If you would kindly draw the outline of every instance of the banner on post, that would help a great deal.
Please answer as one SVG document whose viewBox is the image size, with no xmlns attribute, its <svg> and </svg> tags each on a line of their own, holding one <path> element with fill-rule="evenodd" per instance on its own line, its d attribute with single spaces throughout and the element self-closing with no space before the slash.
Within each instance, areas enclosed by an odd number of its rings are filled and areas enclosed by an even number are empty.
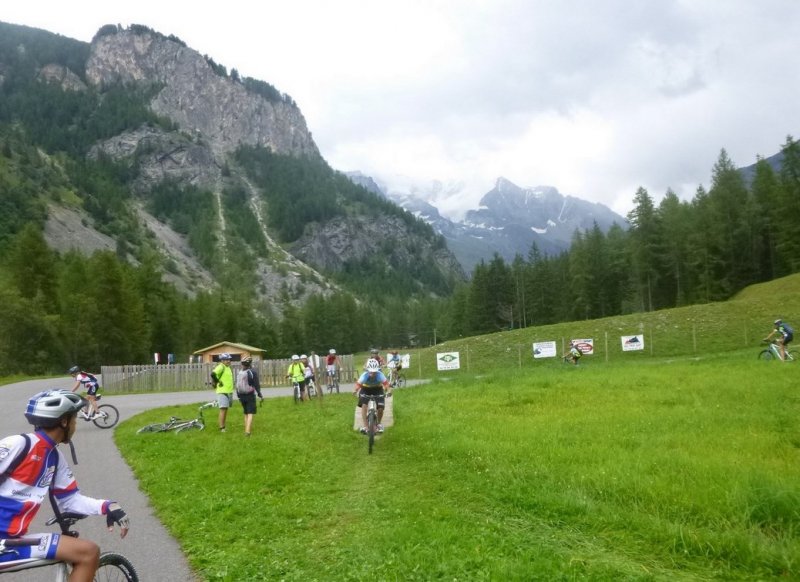
<svg viewBox="0 0 800 582">
<path fill-rule="evenodd" d="M 572 339 L 571 342 L 576 345 L 583 355 L 593 355 L 594 351 L 593 342 L 593 338 L 583 338 L 581 339 Z"/>
<path fill-rule="evenodd" d="M 625 351 L 631 351 L 644 350 L 644 337 L 642 333 L 638 335 L 626 336 L 621 336 L 622 350 Z"/>
<path fill-rule="evenodd" d="M 437 371 L 460 369 L 460 359 L 459 352 L 448 352 L 446 353 L 437 353 L 436 357 L 437 361 Z"/>
<path fill-rule="evenodd" d="M 533 356 L 535 359 L 542 358 L 557 357 L 556 341 L 548 341 L 546 342 L 536 342 L 532 344 Z"/>
</svg>

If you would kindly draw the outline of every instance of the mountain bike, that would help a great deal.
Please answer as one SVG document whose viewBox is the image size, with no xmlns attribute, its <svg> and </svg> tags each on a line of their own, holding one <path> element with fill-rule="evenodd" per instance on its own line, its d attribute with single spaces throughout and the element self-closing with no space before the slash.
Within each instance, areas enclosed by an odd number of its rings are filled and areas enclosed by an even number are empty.
<svg viewBox="0 0 800 582">
<path fill-rule="evenodd" d="M 762 343 L 768 344 L 767 348 L 761 351 L 758 356 L 758 360 L 782 360 L 780 349 L 780 344 L 775 340 L 762 340 Z M 786 357 L 786 361 L 794 361 L 796 357 L 794 353 L 787 347 L 785 349 Z"/>
<path fill-rule="evenodd" d="M 302 393 L 300 389 L 300 385 L 299 382 L 293 381 L 293 395 L 295 404 L 296 404 L 302 401 Z"/>
<path fill-rule="evenodd" d="M 338 376 L 338 372 L 331 373 L 326 371 L 327 377 L 327 385 L 328 393 L 332 394 L 334 390 L 338 394 L 340 391 L 339 381 Z"/>
<path fill-rule="evenodd" d="M 405 378 L 402 374 L 401 371 L 393 367 L 390 371 L 390 386 L 393 388 L 401 388 L 405 386 L 406 382 Z"/>
<path fill-rule="evenodd" d="M 318 391 L 314 380 L 309 378 L 306 385 L 306 392 L 309 400 L 318 396 L 322 399 L 322 391 Z"/>
<path fill-rule="evenodd" d="M 146 425 L 138 430 L 137 434 L 165 432 L 173 431 L 177 433 L 195 430 L 202 430 L 206 427 L 202 411 L 207 408 L 220 406 L 216 400 L 202 405 L 198 409 L 198 417 L 190 420 L 182 420 L 174 416 L 170 417 L 169 421 L 165 423 L 155 423 Z"/>
<path fill-rule="evenodd" d="M 139 578 L 135 568 L 129 560 L 121 554 L 113 552 L 104 552 L 100 554 L 99 566 L 94 578 L 96 582 L 108 581 L 131 582 L 138 582 Z M 52 559 L 39 558 L 23 559 L 18 562 L 0 562 L 0 573 L 13 572 L 52 565 L 56 567 L 55 582 L 67 582 L 71 569 L 70 565 L 64 562 Z M 85 515 L 68 512 L 60 514 L 60 518 L 54 517 L 45 523 L 50 526 L 58 522 L 63 535 L 74 537 L 78 537 L 78 532 L 70 530 L 77 520 L 84 519 Z M 15 547 L 35 545 L 40 544 L 40 538 L 28 536 L 22 538 L 0 539 L 0 554 L 13 553 Z"/>
<path fill-rule="evenodd" d="M 79 417 L 88 422 L 93 422 L 98 427 L 104 429 L 111 428 L 117 424 L 119 420 L 119 411 L 115 406 L 108 404 L 97 405 L 97 411 L 93 416 L 89 414 L 89 403 L 79 411 Z M 100 395 L 95 395 L 96 400 L 99 401 L 101 397 Z"/>
<path fill-rule="evenodd" d="M 375 437 L 378 431 L 378 419 L 377 400 L 383 395 L 377 394 L 379 395 L 364 395 L 364 398 L 368 399 L 367 412 L 367 420 L 366 433 L 368 437 L 368 453 L 371 455 L 374 447 Z"/>
</svg>

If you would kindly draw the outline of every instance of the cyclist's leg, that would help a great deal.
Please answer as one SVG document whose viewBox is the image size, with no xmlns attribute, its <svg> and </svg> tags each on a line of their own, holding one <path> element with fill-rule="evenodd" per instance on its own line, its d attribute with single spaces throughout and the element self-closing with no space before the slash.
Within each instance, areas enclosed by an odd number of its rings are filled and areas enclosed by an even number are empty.
<svg viewBox="0 0 800 582">
<path fill-rule="evenodd" d="M 217 395 L 219 407 L 218 422 L 219 430 L 222 431 L 226 429 L 226 424 L 227 412 L 232 400 L 232 395 L 221 393 Z"/>
<path fill-rule="evenodd" d="M 97 544 L 89 540 L 64 536 L 60 536 L 55 555 L 56 559 L 64 561 L 72 564 L 72 572 L 70 576 L 70 582 L 92 582 L 98 567 L 99 563 L 100 550 Z"/>
</svg>

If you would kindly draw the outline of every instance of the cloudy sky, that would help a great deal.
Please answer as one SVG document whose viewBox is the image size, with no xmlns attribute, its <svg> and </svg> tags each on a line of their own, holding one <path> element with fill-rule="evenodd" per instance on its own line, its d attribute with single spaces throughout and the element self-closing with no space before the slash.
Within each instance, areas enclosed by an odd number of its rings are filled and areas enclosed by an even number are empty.
<svg viewBox="0 0 800 582">
<path fill-rule="evenodd" d="M 800 1 L 796 0 L 464 0 L 274 0 L 214 2 L 212 11 L 198 3 L 143 0 L 122 3 L 75 0 L 2 3 L 0 20 L 41 28 L 87 42 L 103 24 L 144 24 L 167 35 L 173 34 L 195 49 L 243 75 L 265 80 L 296 100 L 324 157 L 336 170 L 362 170 L 393 190 L 428 189 L 435 180 L 443 183 L 437 204 L 452 215 L 476 204 L 500 175 L 523 187 L 551 184 L 563 193 L 602 203 L 623 214 L 630 210 L 635 190 L 642 185 L 658 201 L 669 187 L 688 200 L 699 185 L 709 186 L 711 170 L 723 147 L 739 167 L 778 152 L 788 135 L 800 137 Z"/>
</svg>

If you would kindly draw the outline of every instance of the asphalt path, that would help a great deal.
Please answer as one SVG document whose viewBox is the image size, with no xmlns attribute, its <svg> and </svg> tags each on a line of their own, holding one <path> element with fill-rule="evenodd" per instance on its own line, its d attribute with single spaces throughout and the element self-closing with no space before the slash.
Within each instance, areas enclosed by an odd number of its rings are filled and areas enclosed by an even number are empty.
<svg viewBox="0 0 800 582">
<path fill-rule="evenodd" d="M 107 530 L 104 516 L 91 516 L 79 522 L 75 527 L 83 537 L 97 542 L 103 551 L 115 551 L 124 555 L 134 564 L 143 582 L 195 582 L 202 579 L 193 573 L 179 545 L 155 516 L 146 496 L 139 488 L 138 482 L 114 444 L 112 430 L 104 430 L 79 418 L 76 433 L 73 439 L 79 464 L 73 468 L 81 493 L 96 498 L 117 500 L 131 518 L 131 529 L 125 539 L 120 539 L 117 528 L 113 533 Z M 74 381 L 70 378 L 63 379 L 33 380 L 0 387 L 0 436 L 30 432 L 32 428 L 23 416 L 24 409 L 30 396 L 42 390 L 71 387 Z M 108 402 L 120 410 L 120 422 L 144 410 L 170 405 L 205 402 L 215 399 L 213 391 L 197 391 L 117 396 L 106 396 L 102 402 Z M 40 568 L 0 575 L 0 582 L 51 582 L 55 576 L 54 568 Z M 43 523 L 53 515 L 48 503 L 44 504 L 28 532 L 39 533 L 54 530 Z M 264 397 L 291 396 L 291 388 L 262 390 Z M 62 444 L 61 449 L 72 466 L 68 446 Z"/>
</svg>

